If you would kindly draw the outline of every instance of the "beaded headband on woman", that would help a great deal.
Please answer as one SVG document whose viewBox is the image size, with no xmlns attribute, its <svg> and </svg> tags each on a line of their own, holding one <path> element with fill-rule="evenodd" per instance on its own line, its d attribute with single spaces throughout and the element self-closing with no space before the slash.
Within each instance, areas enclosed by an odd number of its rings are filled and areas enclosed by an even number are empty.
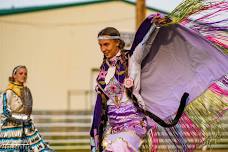
<svg viewBox="0 0 228 152">
<path fill-rule="evenodd" d="M 106 35 L 102 36 L 98 36 L 98 40 L 107 40 L 114 39 L 112 40 L 117 39 L 121 39 L 120 36 L 113 36 Z"/>
<path fill-rule="evenodd" d="M 16 66 L 13 70 L 12 75 L 15 75 L 17 71 L 21 68 L 25 68 L 26 70 L 26 66 L 22 65 L 18 65 L 20 66 Z"/>
</svg>

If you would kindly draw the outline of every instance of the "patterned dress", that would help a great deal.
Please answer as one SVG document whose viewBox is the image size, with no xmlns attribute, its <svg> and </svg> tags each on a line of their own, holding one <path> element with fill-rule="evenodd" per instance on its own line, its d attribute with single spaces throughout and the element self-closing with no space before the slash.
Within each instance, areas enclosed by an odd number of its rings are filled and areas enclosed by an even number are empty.
<svg viewBox="0 0 228 152">
<path fill-rule="evenodd" d="M 116 102 L 114 97 L 108 100 L 107 107 L 108 122 L 108 126 L 104 135 L 103 146 L 106 152 L 107 151 L 116 151 L 118 150 L 119 152 L 123 151 L 137 151 L 139 148 L 147 131 L 147 122 L 145 116 L 137 111 L 136 107 L 134 106 L 132 101 L 127 97 L 126 92 L 122 92 L 122 97 L 120 101 Z M 116 88 L 120 86 L 118 81 L 117 81 L 114 76 L 110 81 L 106 87 L 105 87 L 106 94 L 109 94 L 106 90 L 112 90 L 110 95 L 114 96 L 120 93 L 117 91 L 122 89 L 113 89 L 111 88 Z"/>
<path fill-rule="evenodd" d="M 97 79 L 97 85 L 98 101 L 100 96 L 105 103 L 106 107 L 107 122 L 105 122 L 104 132 L 101 138 L 103 139 L 100 145 L 101 147 L 100 151 L 120 151 L 118 152 L 125 151 L 138 151 L 139 147 L 140 147 L 147 132 L 147 121 L 145 115 L 138 111 L 134 105 L 132 101 L 127 95 L 127 94 L 124 82 L 127 77 L 128 53 L 122 51 L 122 53 L 119 52 L 117 55 L 110 60 L 105 60 L 101 67 L 101 71 L 100 72 Z M 96 150 L 93 146 L 92 151 Z M 95 120 L 100 117 L 94 117 Z"/>
<path fill-rule="evenodd" d="M 10 83 L 7 90 L 1 94 L 0 99 L 1 103 L 0 104 L 1 111 L 0 138 L 0 151 L 11 152 L 49 152 L 53 151 L 43 139 L 39 132 L 35 127 L 30 117 L 32 110 L 32 97 L 29 89 L 28 88 L 14 83 Z"/>
</svg>

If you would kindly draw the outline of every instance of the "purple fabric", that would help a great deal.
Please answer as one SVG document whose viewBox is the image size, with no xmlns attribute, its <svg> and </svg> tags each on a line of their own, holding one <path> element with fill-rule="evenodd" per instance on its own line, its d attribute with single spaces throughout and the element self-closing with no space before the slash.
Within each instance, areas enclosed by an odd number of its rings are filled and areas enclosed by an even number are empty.
<svg viewBox="0 0 228 152">
<path fill-rule="evenodd" d="M 98 94 L 97 97 L 95 106 L 94 111 L 92 126 L 90 132 L 90 134 L 93 138 L 94 134 L 94 129 L 100 130 L 99 128 L 101 123 L 102 119 L 102 101 L 101 94 Z M 105 94 L 105 92 L 101 91 L 105 89 L 106 85 L 107 84 L 103 83 L 105 81 L 105 77 L 107 73 L 109 66 L 106 61 L 105 63 L 102 63 L 101 69 L 103 69 L 104 70 L 100 70 L 100 72 L 97 78 L 98 87 L 100 87 L 100 89 L 101 93 Z M 119 74 L 120 72 L 125 70 L 125 66 L 122 63 L 121 58 L 118 58 L 116 65 L 117 64 L 116 68 L 117 67 L 115 74 L 116 81 L 117 79 L 121 85 L 122 84 L 123 84 L 125 78 L 125 74 Z M 104 77 L 100 77 L 101 73 L 102 72 L 106 73 Z M 110 98 L 112 96 L 108 96 L 108 94 L 105 95 Z M 102 133 L 100 133 L 98 134 L 101 136 Z M 107 102 L 106 100 L 105 102 Z"/>
<path fill-rule="evenodd" d="M 97 131 L 100 124 L 102 111 L 102 99 L 100 94 L 98 94 L 97 97 L 95 106 L 94 111 L 92 126 L 90 132 L 90 136 L 93 137 L 94 135 L 94 129 L 97 129 Z"/>
<path fill-rule="evenodd" d="M 141 93 L 146 105 L 146 109 L 157 115 L 162 119 L 166 118 L 175 113 L 179 105 L 179 102 L 184 92 L 188 92 L 190 94 L 189 101 L 190 102 L 197 97 L 208 87 L 210 83 L 218 79 L 226 73 L 228 72 L 228 57 L 221 53 L 207 41 L 200 36 L 179 25 L 169 25 L 171 26 L 161 28 L 151 48 L 151 50 L 147 57 L 143 60 L 141 75 Z"/>
<path fill-rule="evenodd" d="M 126 103 L 121 103 L 120 107 L 118 107 L 114 105 L 109 105 L 108 108 L 108 115 L 109 123 L 112 128 L 112 133 L 119 133 L 125 131 L 132 131 L 136 133 L 139 137 L 144 137 L 147 131 L 146 127 L 147 122 L 144 119 L 144 115 L 139 113 L 136 108 L 131 101 Z"/>
<path fill-rule="evenodd" d="M 150 27 L 152 24 L 151 19 L 152 21 L 153 16 L 152 18 L 152 14 L 151 17 L 146 18 L 142 23 L 136 33 L 130 50 L 130 55 L 132 55 L 134 50 L 135 50 L 136 46 L 141 42 L 146 34 L 150 28 Z"/>
<path fill-rule="evenodd" d="M 133 41 L 130 51 L 130 55 L 132 55 L 137 45 L 142 41 L 144 37 L 147 33 L 149 31 L 151 24 L 152 26 L 152 21 L 155 16 L 157 16 L 164 17 L 165 15 L 161 13 L 156 13 L 149 15 L 141 24 L 139 28 L 138 28 Z"/>
</svg>

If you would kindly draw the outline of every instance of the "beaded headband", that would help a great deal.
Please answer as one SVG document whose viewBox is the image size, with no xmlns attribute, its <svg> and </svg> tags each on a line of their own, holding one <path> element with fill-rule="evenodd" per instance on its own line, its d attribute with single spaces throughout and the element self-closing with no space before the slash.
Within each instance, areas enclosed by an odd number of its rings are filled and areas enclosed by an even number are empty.
<svg viewBox="0 0 228 152">
<path fill-rule="evenodd" d="M 99 35 L 98 40 L 105 40 L 116 39 L 120 39 L 120 36 L 112 36 L 106 35 L 104 36 L 100 36 Z"/>
<path fill-rule="evenodd" d="M 13 70 L 12 75 L 15 75 L 18 70 L 18 69 L 22 68 L 25 68 L 26 70 L 26 66 L 22 65 L 18 65 L 20 66 L 16 66 Z"/>
</svg>

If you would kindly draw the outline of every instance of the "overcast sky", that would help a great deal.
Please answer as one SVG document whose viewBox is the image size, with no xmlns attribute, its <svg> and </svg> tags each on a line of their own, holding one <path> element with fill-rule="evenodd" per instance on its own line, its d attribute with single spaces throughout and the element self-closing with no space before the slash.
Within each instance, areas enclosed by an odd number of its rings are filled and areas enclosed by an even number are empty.
<svg viewBox="0 0 228 152">
<path fill-rule="evenodd" d="M 8 9 L 14 7 L 14 8 L 21 7 L 38 6 L 49 5 L 58 4 L 67 3 L 78 2 L 82 2 L 95 1 L 93 0 L 0 0 L 0 9 Z M 151 7 L 154 8 L 162 10 L 167 12 L 171 12 L 182 0 L 146 0 L 146 4 Z M 135 2 L 135 0 L 129 0 L 127 1 Z"/>
</svg>

